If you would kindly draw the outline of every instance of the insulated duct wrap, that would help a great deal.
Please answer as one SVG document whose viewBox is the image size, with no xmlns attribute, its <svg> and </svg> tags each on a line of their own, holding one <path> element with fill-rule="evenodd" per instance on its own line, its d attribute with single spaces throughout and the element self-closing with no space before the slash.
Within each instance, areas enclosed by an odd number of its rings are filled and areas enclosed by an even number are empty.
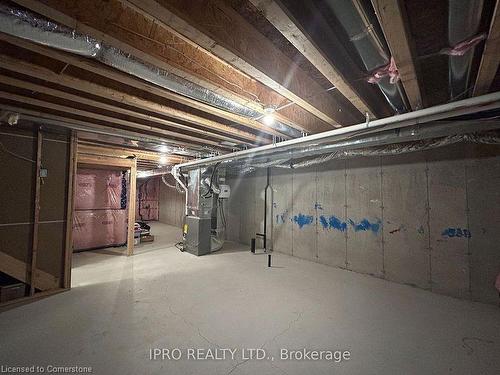
<svg viewBox="0 0 500 375">
<path fill-rule="evenodd" d="M 0 31 L 21 38 L 43 45 L 92 58 L 116 69 L 176 93 L 238 115 L 252 119 L 260 119 L 263 115 L 255 110 L 223 96 L 215 92 L 160 68 L 144 62 L 138 58 L 86 35 L 80 33 L 68 27 L 60 25 L 28 11 L 6 5 L 0 3 Z M 270 127 L 283 134 L 292 138 L 301 137 L 302 133 L 298 130 L 278 121 L 274 121 Z"/>
<path fill-rule="evenodd" d="M 76 31 L 43 18 L 26 11 L 8 6 L 4 4 L 0 4 L 0 31 L 12 35 L 21 37 L 43 45 L 60 49 L 69 52 L 89 57 L 96 57 L 101 49 L 101 43 L 97 40 L 91 37 L 77 33 Z"/>
<path fill-rule="evenodd" d="M 308 167 L 337 159 L 345 159 L 357 157 L 372 157 L 389 156 L 428 150 L 463 142 L 494 145 L 500 145 L 500 135 L 497 131 L 493 133 L 477 134 L 465 134 L 453 135 L 437 138 L 404 143 L 398 143 L 372 147 L 355 149 L 346 149 L 324 154 L 307 160 L 301 160 L 294 162 L 296 158 L 292 157 L 288 159 L 280 159 L 259 163 L 248 163 L 238 166 L 233 169 L 241 174 L 246 174 L 252 172 L 257 169 L 271 167 L 280 168 L 295 169 Z"/>
</svg>

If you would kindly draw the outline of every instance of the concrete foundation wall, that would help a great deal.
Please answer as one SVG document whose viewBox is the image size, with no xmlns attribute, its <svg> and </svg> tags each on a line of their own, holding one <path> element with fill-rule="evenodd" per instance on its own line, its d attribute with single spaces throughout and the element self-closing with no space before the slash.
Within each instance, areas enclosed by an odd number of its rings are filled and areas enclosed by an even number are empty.
<svg viewBox="0 0 500 375">
<path fill-rule="evenodd" d="M 338 160 L 294 171 L 275 168 L 271 170 L 272 200 L 268 232 L 273 235 L 272 244 L 274 250 L 302 258 L 457 297 L 498 304 L 498 293 L 493 285 L 500 270 L 500 205 L 500 163 L 499 150 L 493 146 L 463 144 L 435 150 L 387 157 Z M 260 170 L 249 175 L 231 178 L 232 196 L 229 212 L 234 230 L 233 236 L 246 245 L 255 234 L 263 230 L 265 170 Z"/>
<path fill-rule="evenodd" d="M 184 193 L 179 193 L 176 189 L 168 187 L 164 183 L 160 181 L 159 200 L 159 221 L 163 223 L 175 226 L 182 227 L 185 207 L 185 197 Z M 169 175 L 167 178 L 167 182 L 171 185 L 176 185 L 173 177 Z"/>
</svg>

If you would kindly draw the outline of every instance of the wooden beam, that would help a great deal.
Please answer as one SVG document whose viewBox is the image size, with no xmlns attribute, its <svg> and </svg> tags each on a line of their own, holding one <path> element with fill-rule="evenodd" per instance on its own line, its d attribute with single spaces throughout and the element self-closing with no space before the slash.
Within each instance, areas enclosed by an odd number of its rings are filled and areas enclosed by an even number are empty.
<svg viewBox="0 0 500 375">
<path fill-rule="evenodd" d="M 423 109 L 421 89 L 420 89 L 411 47 L 411 37 L 407 29 L 406 14 L 403 3 L 399 0 L 371 0 L 391 53 L 396 63 L 402 83 L 412 110 Z"/>
<path fill-rule="evenodd" d="M 137 166 L 136 159 L 133 159 L 134 162 L 130 170 L 129 192 L 128 207 L 128 226 L 127 249 L 127 256 L 133 255 L 134 247 L 134 229 L 136 210 L 136 188 L 137 170 Z"/>
<path fill-rule="evenodd" d="M 80 32 L 91 36 L 134 56 L 138 57 L 143 61 L 163 69 L 180 77 L 188 80 L 217 93 L 238 103 L 252 108 L 257 111 L 263 113 L 263 106 L 259 103 L 252 101 L 226 89 L 220 85 L 214 84 L 183 68 L 186 64 L 185 57 L 181 58 L 178 64 L 172 64 L 162 58 L 159 58 L 154 55 L 144 46 L 145 40 L 135 41 L 123 37 L 126 35 L 122 30 L 112 35 L 108 35 L 109 23 L 101 19 L 99 23 L 97 19 L 102 16 L 100 12 L 93 13 L 91 17 L 85 19 L 85 22 L 80 22 L 75 18 L 79 18 L 83 15 L 79 13 L 83 9 L 78 7 L 78 0 L 72 5 L 68 2 L 63 3 L 58 1 L 54 1 L 46 0 L 47 5 L 35 0 L 15 0 L 16 3 L 57 22 L 63 24 Z M 85 2 L 84 10 L 88 11 L 92 9 L 102 8 L 102 2 L 95 7 L 90 6 Z M 318 121 L 310 125 L 317 129 Z M 98 29 L 90 26 L 90 24 L 100 28 Z M 127 39 L 126 43 L 121 39 Z M 67 13 L 59 10 L 64 9 Z M 307 129 L 312 131 L 315 129 Z"/>
<path fill-rule="evenodd" d="M 27 284 L 31 284 L 28 276 L 27 278 L 31 266 L 31 262 L 29 265 L 5 253 L 0 251 L 0 271 Z M 59 279 L 56 277 L 40 269 L 35 269 L 33 276 L 33 283 L 35 288 L 41 290 L 47 290 L 54 289 L 59 287 Z"/>
<path fill-rule="evenodd" d="M 131 169 L 136 163 L 135 159 L 130 159 L 113 157 L 105 156 L 93 155 L 79 154 L 77 160 L 78 164 L 92 165 L 110 167 L 114 167 L 122 169 Z"/>
<path fill-rule="evenodd" d="M 247 140 L 246 141 L 195 128 L 158 117 L 149 115 L 142 113 L 115 106 L 85 97 L 80 95 L 76 95 L 63 91 L 39 85 L 34 83 L 21 80 L 0 74 L 0 82 L 12 86 L 29 90 L 33 92 L 37 92 L 68 100 L 106 110 L 122 114 L 139 119 L 149 121 L 184 131 L 192 132 L 204 136 L 208 136 L 231 142 L 238 144 L 241 143 L 249 144 L 248 139 L 254 144 L 264 139 L 248 133 L 240 132 L 239 136 Z M 0 57 L 3 61 L 0 64 L 2 67 L 9 63 L 1 54 Z M 43 76 L 35 74 L 36 67 L 30 73 L 38 78 Z M 16 71 L 21 70 L 16 68 Z"/>
<path fill-rule="evenodd" d="M 0 98 L 14 101 L 25 104 L 33 105 L 54 110 L 85 117 L 92 119 L 92 118 L 131 128 L 150 131 L 154 131 L 170 137 L 174 137 L 182 140 L 194 142 L 200 144 L 207 144 L 218 147 L 225 148 L 224 146 L 220 146 L 219 142 L 204 138 L 200 138 L 175 132 L 150 126 L 137 123 L 109 116 L 83 110 L 46 101 L 20 95 L 2 91 L 0 91 Z"/>
<path fill-rule="evenodd" d="M 22 107 L 23 106 L 16 106 L 0 103 L 0 108 L 9 111 L 21 113 L 20 114 L 47 120 L 49 123 L 53 122 L 57 125 L 68 127 L 76 126 L 77 130 L 91 132 L 100 133 L 108 135 L 114 128 L 110 129 L 108 126 L 100 125 L 87 121 L 78 120 L 67 116 L 68 115 L 56 115 Z M 145 139 L 148 141 L 155 141 L 163 143 L 166 139 L 160 135 L 152 134 L 150 133 L 146 134 L 128 130 L 120 130 L 120 133 L 115 134 L 134 139 Z M 172 142 L 177 146 L 180 146 L 192 149 L 193 145 L 176 141 Z"/>
<path fill-rule="evenodd" d="M 492 17 L 488 37 L 486 41 L 473 92 L 473 96 L 476 96 L 488 93 L 488 92 L 498 70 L 500 60 L 499 56 L 500 44 L 500 1 L 496 1 L 496 3 Z"/>
<path fill-rule="evenodd" d="M 106 78 L 131 86 L 135 88 L 184 105 L 248 127 L 257 130 L 261 133 L 275 135 L 287 139 L 290 138 L 277 131 L 249 118 L 232 113 L 189 98 L 174 93 L 126 74 L 110 68 L 96 62 L 33 43 L 5 34 L 0 33 L 0 40 L 4 41 L 24 49 L 52 58 Z"/>
<path fill-rule="evenodd" d="M 117 147 L 107 146 L 105 147 L 96 145 L 84 144 L 78 143 L 78 152 L 82 154 L 100 155 L 114 157 L 120 157 L 122 158 L 130 156 L 136 157 L 139 160 L 145 160 L 153 162 L 158 164 L 162 155 L 158 153 L 141 150 L 123 148 Z M 175 155 L 167 155 L 168 162 L 173 164 L 178 163 L 184 162 L 188 160 L 184 157 Z"/>
<path fill-rule="evenodd" d="M 37 134 L 37 149 L 36 153 L 35 176 L 34 206 L 33 232 L 32 237 L 32 242 L 30 262 L 31 262 L 30 268 L 27 279 L 29 280 L 30 288 L 30 296 L 33 296 L 35 292 L 35 275 L 37 267 L 38 241 L 40 208 L 40 187 L 41 183 L 40 174 L 42 154 L 42 150 L 43 136 L 39 128 Z"/>
<path fill-rule="evenodd" d="M 376 118 L 374 112 L 370 107 L 369 103 L 356 93 L 345 77 L 335 67 L 325 54 L 318 49 L 313 42 L 310 36 L 306 35 L 297 25 L 295 21 L 278 5 L 277 1 L 271 0 L 249 0 L 255 7 L 260 10 L 269 22 L 274 25 L 279 32 L 308 60 L 314 65 L 319 72 L 323 74 L 338 91 L 345 97 L 363 114 L 368 113 L 371 118 Z"/>
<path fill-rule="evenodd" d="M 73 256 L 73 232 L 74 196 L 76 181 L 77 153 L 77 139 L 74 131 L 71 131 L 70 146 L 68 155 L 69 159 L 68 174 L 67 185 L 68 183 L 67 194 L 67 203 L 65 233 L 65 238 L 64 271 L 63 288 L 71 288 L 72 254 Z"/>
<path fill-rule="evenodd" d="M 332 126 L 337 127 L 341 124 L 348 124 L 356 122 L 355 114 L 350 114 L 348 109 L 344 108 L 316 82 L 312 79 L 291 60 L 280 51 L 266 38 L 225 2 L 218 0 L 203 1 L 199 0 L 184 1 L 180 0 L 121 0 L 158 21 L 171 27 L 184 36 L 211 53 L 264 84 L 299 106 Z"/>
</svg>

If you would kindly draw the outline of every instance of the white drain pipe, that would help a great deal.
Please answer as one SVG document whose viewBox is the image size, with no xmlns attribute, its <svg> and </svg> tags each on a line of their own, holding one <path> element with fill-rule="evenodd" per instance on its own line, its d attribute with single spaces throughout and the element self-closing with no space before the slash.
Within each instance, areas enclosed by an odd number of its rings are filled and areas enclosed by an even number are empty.
<svg viewBox="0 0 500 375">
<path fill-rule="evenodd" d="M 219 162 L 231 162 L 237 160 L 249 158 L 259 155 L 271 154 L 277 151 L 285 151 L 295 147 L 316 145 L 320 142 L 335 141 L 345 138 L 361 131 L 370 130 L 386 130 L 396 128 L 402 128 L 432 121 L 440 120 L 452 117 L 500 108 L 500 92 L 497 92 L 477 97 L 474 97 L 459 101 L 444 104 L 420 110 L 385 118 L 324 132 L 282 142 L 258 147 L 250 149 L 208 158 L 202 159 L 176 165 L 173 170 L 174 177 L 179 178 L 174 173 L 212 164 Z"/>
</svg>

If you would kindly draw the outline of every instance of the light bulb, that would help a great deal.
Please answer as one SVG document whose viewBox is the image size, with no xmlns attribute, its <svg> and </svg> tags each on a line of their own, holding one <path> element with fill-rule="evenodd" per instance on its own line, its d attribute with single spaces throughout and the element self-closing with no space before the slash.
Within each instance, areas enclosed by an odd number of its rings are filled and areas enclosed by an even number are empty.
<svg viewBox="0 0 500 375">
<path fill-rule="evenodd" d="M 263 123 L 268 126 L 272 125 L 274 122 L 274 118 L 273 114 L 266 114 L 263 118 Z"/>
<path fill-rule="evenodd" d="M 166 165 L 168 160 L 166 156 L 161 156 L 159 160 L 159 162 L 160 166 L 165 165 Z"/>
</svg>

